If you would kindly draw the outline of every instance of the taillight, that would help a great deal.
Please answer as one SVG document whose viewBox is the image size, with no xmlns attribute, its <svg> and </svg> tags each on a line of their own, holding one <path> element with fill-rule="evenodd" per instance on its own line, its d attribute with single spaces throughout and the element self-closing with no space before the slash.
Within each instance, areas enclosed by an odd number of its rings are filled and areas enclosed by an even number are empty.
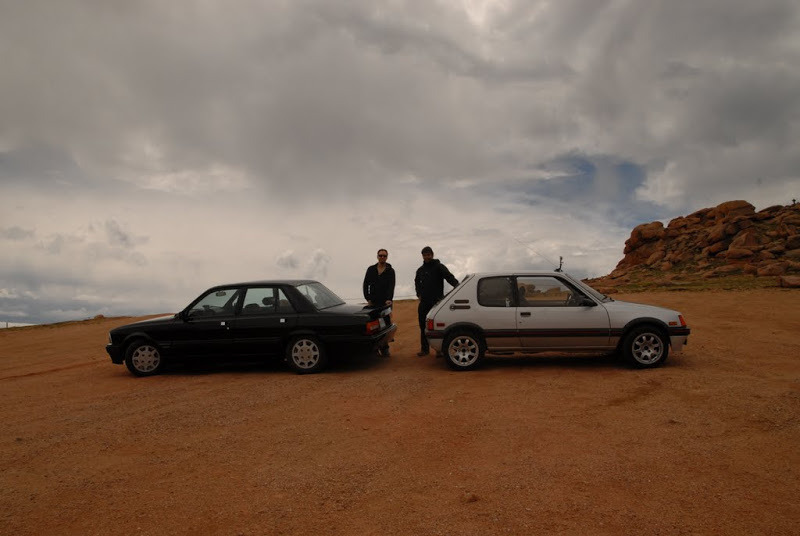
<svg viewBox="0 0 800 536">
<path fill-rule="evenodd" d="M 426 320 L 426 330 L 433 331 L 434 329 L 434 320 L 430 318 L 429 318 L 427 319 Z"/>
<path fill-rule="evenodd" d="M 686 327 L 687 325 L 687 324 L 683 316 L 679 314 L 679 320 L 681 327 Z"/>
<path fill-rule="evenodd" d="M 381 326 L 380 325 L 380 320 L 374 320 L 366 323 L 366 333 L 369 334 L 373 333 L 380 330 Z"/>
</svg>

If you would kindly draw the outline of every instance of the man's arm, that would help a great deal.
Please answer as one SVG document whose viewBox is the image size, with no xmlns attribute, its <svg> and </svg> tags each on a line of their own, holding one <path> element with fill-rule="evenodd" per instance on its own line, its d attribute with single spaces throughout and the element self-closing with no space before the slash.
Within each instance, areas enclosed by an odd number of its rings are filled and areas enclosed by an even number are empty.
<svg viewBox="0 0 800 536">
<path fill-rule="evenodd" d="M 388 300 L 393 300 L 394 291 L 396 279 L 396 275 L 393 268 L 389 268 L 389 274 L 388 272 L 389 277 Z"/>
<path fill-rule="evenodd" d="M 370 268 L 368 267 L 365 274 L 363 282 L 363 293 L 365 300 L 369 301 L 369 282 Z"/>
<path fill-rule="evenodd" d="M 440 264 L 441 273 L 443 277 L 450 285 L 454 287 L 458 286 L 459 282 L 455 277 L 444 264 Z"/>
</svg>

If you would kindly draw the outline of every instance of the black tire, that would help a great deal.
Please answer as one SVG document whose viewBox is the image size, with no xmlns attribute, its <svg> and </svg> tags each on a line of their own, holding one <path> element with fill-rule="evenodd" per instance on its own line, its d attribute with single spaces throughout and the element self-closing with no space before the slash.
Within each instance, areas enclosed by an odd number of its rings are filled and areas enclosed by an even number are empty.
<svg viewBox="0 0 800 536">
<path fill-rule="evenodd" d="M 286 359 L 290 367 L 299 374 L 306 374 L 319 372 L 324 369 L 327 364 L 327 355 L 323 346 L 317 338 L 311 335 L 301 335 L 291 338 L 286 347 Z"/>
<path fill-rule="evenodd" d="M 481 337 L 472 331 L 466 330 L 457 330 L 447 336 L 444 341 L 443 348 L 443 352 L 445 360 L 450 368 L 454 370 L 463 371 L 475 369 L 480 365 L 483 360 L 485 349 L 485 344 Z"/>
<path fill-rule="evenodd" d="M 632 366 L 636 368 L 651 368 L 656 367 L 664 363 L 668 357 L 669 349 L 669 345 L 668 338 L 664 335 L 663 331 L 653 326 L 641 326 L 633 329 L 628 333 L 624 339 L 622 346 L 622 354 L 626 361 Z"/>
<path fill-rule="evenodd" d="M 125 363 L 129 371 L 136 376 L 151 376 L 159 373 L 163 369 L 164 361 L 160 349 L 154 344 L 144 339 L 136 339 L 127 346 L 125 356 Z"/>
</svg>

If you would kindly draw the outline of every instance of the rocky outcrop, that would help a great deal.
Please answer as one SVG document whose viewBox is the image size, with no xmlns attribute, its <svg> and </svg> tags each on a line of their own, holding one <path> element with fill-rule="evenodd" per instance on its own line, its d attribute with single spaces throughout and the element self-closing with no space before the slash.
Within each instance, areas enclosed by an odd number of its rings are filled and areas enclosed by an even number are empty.
<svg viewBox="0 0 800 536">
<path fill-rule="evenodd" d="M 800 288 L 800 276 L 781 276 L 779 280 L 779 286 L 783 287 L 792 288 Z"/>
<path fill-rule="evenodd" d="M 782 277 L 788 287 L 796 278 L 790 274 L 800 274 L 800 205 L 775 205 L 756 212 L 754 206 L 745 200 L 727 201 L 713 208 L 706 208 L 670 221 L 666 227 L 659 221 L 642 224 L 634 228 L 625 245 L 623 258 L 605 280 L 626 280 L 634 276 L 657 276 L 669 279 L 681 276 L 711 278 L 735 274 L 748 274 L 754 277 Z"/>
</svg>

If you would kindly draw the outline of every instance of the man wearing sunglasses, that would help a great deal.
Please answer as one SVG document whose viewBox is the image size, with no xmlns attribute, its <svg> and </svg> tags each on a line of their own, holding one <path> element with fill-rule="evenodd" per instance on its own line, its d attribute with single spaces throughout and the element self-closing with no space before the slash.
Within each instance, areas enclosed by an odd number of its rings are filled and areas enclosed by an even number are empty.
<svg viewBox="0 0 800 536">
<path fill-rule="evenodd" d="M 389 252 L 385 249 L 379 249 L 377 253 L 378 262 L 372 265 L 367 268 L 363 283 L 363 294 L 369 306 L 379 307 L 392 304 L 395 285 L 395 272 L 391 265 L 387 261 Z M 387 345 L 379 349 L 380 354 L 384 357 L 389 357 L 390 353 L 389 346 Z"/>
</svg>

